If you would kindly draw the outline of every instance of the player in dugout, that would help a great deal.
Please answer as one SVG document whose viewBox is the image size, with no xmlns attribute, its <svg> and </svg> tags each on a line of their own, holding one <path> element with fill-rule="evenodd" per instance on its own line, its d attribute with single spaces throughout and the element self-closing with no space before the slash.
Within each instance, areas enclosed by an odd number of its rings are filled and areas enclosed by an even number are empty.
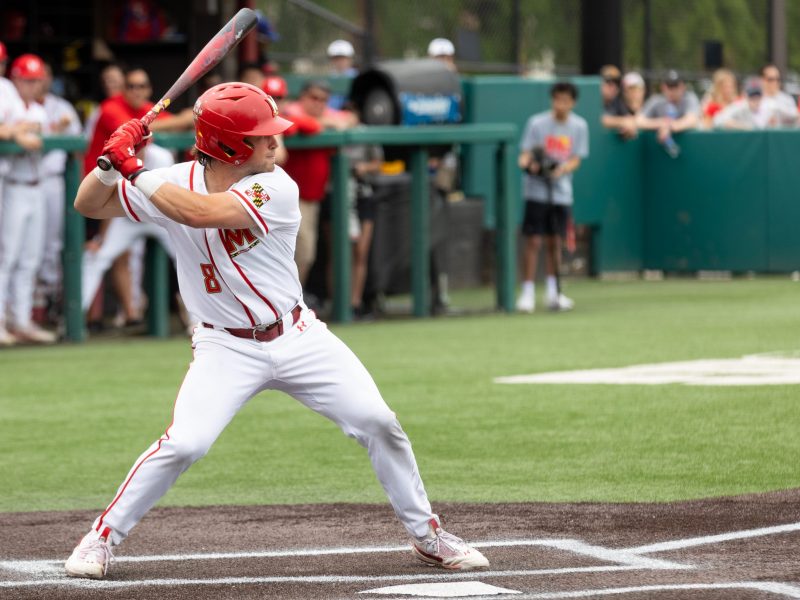
<svg viewBox="0 0 800 600">
<path fill-rule="evenodd" d="M 115 168 L 109 171 L 95 169 L 82 180 L 74 207 L 85 216 L 102 219 L 123 216 L 166 228 L 177 254 L 179 288 L 189 311 L 201 320 L 192 339 L 193 359 L 176 398 L 172 421 L 165 431 L 137 460 L 108 507 L 100 514 L 64 565 L 68 576 L 98 578 L 105 577 L 114 549 L 190 465 L 205 455 L 232 418 L 252 397 L 265 390 L 281 390 L 314 411 L 330 419 L 364 448 L 397 516 L 410 536 L 413 555 L 423 562 L 448 569 L 488 568 L 489 561 L 478 551 L 445 530 L 430 505 L 408 437 L 357 356 L 304 305 L 294 254 L 300 219 L 298 186 L 275 161 L 279 135 L 293 124 L 280 116 L 276 102 L 260 89 L 244 83 L 224 83 L 207 90 L 194 105 L 197 160 L 148 172 L 136 155 L 150 133 L 138 119 L 129 120 L 114 132 L 101 150 Z"/>
</svg>

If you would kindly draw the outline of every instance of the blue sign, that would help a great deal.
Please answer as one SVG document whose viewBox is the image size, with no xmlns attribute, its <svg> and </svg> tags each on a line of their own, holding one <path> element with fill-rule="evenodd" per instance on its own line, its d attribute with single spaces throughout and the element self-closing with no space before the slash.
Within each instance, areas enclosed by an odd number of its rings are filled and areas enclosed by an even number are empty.
<svg viewBox="0 0 800 600">
<path fill-rule="evenodd" d="M 457 123 L 461 121 L 460 94 L 418 94 L 402 92 L 399 95 L 401 110 L 401 123 L 405 125 L 416 125 L 450 123 Z"/>
</svg>

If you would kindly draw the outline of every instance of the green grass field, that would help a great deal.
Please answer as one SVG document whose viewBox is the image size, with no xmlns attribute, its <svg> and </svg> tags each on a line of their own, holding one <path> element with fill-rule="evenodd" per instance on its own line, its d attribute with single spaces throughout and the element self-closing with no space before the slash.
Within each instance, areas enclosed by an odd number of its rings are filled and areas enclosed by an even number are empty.
<svg viewBox="0 0 800 600">
<path fill-rule="evenodd" d="M 573 313 L 521 315 L 494 314 L 421 320 L 401 319 L 333 328 L 364 361 L 412 440 L 430 498 L 440 501 L 664 501 L 800 487 L 797 458 L 800 453 L 800 396 L 794 386 L 732 387 L 556 385 L 496 385 L 494 376 L 702 358 L 722 358 L 800 348 L 800 285 L 785 278 L 759 279 L 701 283 L 693 280 L 617 282 L 575 281 L 568 286 L 579 307 Z M 109 501 L 135 459 L 168 425 L 175 394 L 192 355 L 186 337 L 167 341 L 125 340 L 0 351 L 0 511 L 101 508 Z M 385 501 L 363 450 L 331 424 L 283 395 L 271 393 L 256 397 L 234 421 L 208 455 L 182 477 L 161 504 L 180 505 Z M 484 290 L 457 295 L 455 304 L 488 305 L 491 293 Z"/>
</svg>

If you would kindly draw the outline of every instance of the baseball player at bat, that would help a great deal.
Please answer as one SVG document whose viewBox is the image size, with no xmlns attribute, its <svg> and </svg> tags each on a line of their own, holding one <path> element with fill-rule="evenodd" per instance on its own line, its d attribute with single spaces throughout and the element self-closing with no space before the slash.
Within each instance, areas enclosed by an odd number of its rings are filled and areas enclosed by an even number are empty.
<svg viewBox="0 0 800 600">
<path fill-rule="evenodd" d="M 101 219 L 123 216 L 137 222 L 150 222 L 166 229 L 176 252 L 179 287 L 188 310 L 200 320 L 192 341 L 194 357 L 175 401 L 172 421 L 163 435 L 138 458 L 107 508 L 100 514 L 65 564 L 68 576 L 102 578 L 107 571 L 113 550 L 190 465 L 205 455 L 228 423 L 251 398 L 263 390 L 280 390 L 330 420 L 365 447 L 374 470 L 396 514 L 410 536 L 413 554 L 423 562 L 449 569 L 470 569 L 489 566 L 485 556 L 442 528 L 439 517 L 432 512 L 408 437 L 360 360 L 304 304 L 293 253 L 300 220 L 298 186 L 275 161 L 277 137 L 292 124 L 279 115 L 275 101 L 260 89 L 244 83 L 224 83 L 207 90 L 194 105 L 197 160 L 148 172 L 136 155 L 149 132 L 140 120 L 131 120 L 117 129 L 102 148 L 114 169 L 110 171 L 94 170 L 83 179 L 74 206 L 84 216 Z"/>
</svg>

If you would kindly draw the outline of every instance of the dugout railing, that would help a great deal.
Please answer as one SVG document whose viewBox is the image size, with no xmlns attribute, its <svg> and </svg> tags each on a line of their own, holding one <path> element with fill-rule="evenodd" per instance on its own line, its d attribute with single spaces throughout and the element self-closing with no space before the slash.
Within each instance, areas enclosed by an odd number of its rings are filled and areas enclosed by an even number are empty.
<svg viewBox="0 0 800 600">
<path fill-rule="evenodd" d="M 287 148 L 341 148 L 348 145 L 367 144 L 405 147 L 410 158 L 407 166 L 412 176 L 410 212 L 412 314 L 417 317 L 429 316 L 431 308 L 431 297 L 429 251 L 430 245 L 430 190 L 428 156 L 428 147 L 453 144 L 495 146 L 494 160 L 482 166 L 492 171 L 497 185 L 495 209 L 496 221 L 496 307 L 507 312 L 513 310 L 516 275 L 516 227 L 520 177 L 516 164 L 518 133 L 517 125 L 506 123 L 489 123 L 422 127 L 363 127 L 341 132 L 325 132 L 316 136 L 295 136 L 286 139 Z M 63 255 L 63 304 L 66 339 L 77 342 L 85 339 L 85 316 L 81 308 L 81 269 L 85 232 L 85 220 L 72 206 L 81 178 L 80 155 L 86 148 L 86 140 L 82 137 L 53 136 L 44 138 L 44 150 L 65 149 L 69 154 L 65 176 L 66 201 Z M 334 287 L 332 301 L 332 321 L 347 322 L 351 320 L 350 289 L 351 250 L 348 232 L 348 209 L 347 192 L 350 164 L 344 152 L 335 152 L 332 157 L 332 219 Z M 153 245 L 147 259 L 149 302 L 147 314 L 148 333 L 163 338 L 169 334 L 169 309 L 168 258 L 161 248 Z M 192 146 L 194 139 L 192 133 L 156 134 L 156 142 L 169 149 L 182 150 Z M 22 150 L 13 142 L 0 142 L 0 155 L 18 153 Z"/>
</svg>

